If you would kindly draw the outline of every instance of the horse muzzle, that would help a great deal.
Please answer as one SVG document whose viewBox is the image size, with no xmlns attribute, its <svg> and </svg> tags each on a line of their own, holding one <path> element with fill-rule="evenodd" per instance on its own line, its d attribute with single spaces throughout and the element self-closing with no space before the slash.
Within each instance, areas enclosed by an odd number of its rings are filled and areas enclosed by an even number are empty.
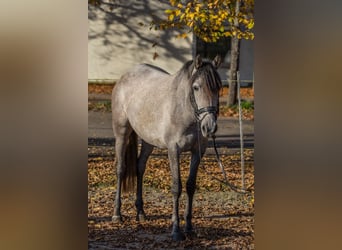
<svg viewBox="0 0 342 250">
<path fill-rule="evenodd" d="M 201 131 L 203 136 L 206 137 L 211 137 L 216 133 L 217 129 L 217 124 L 215 115 L 211 114 L 207 114 L 203 119 L 201 123 Z"/>
</svg>

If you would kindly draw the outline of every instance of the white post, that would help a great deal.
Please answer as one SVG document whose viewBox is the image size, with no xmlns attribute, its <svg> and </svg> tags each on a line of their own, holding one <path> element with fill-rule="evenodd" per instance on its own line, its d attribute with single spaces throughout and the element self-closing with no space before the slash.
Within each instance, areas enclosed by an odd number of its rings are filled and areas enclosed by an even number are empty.
<svg viewBox="0 0 342 250">
<path fill-rule="evenodd" d="M 240 136 L 240 143 L 241 161 L 241 171 L 242 181 L 241 179 L 242 185 L 241 183 L 243 191 L 245 188 L 244 182 L 245 184 L 244 177 L 244 153 L 243 137 L 242 120 L 241 104 L 240 89 L 240 74 L 241 73 L 237 72 L 237 94 L 238 100 L 239 114 L 239 118 Z"/>
</svg>

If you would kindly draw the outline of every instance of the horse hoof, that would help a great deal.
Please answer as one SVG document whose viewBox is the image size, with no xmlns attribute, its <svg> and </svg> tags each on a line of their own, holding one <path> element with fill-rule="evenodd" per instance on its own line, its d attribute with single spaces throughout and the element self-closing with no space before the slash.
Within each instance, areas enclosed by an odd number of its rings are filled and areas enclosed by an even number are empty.
<svg viewBox="0 0 342 250">
<path fill-rule="evenodd" d="M 146 218 L 145 214 L 138 214 L 136 218 L 136 221 L 143 222 L 147 219 Z"/>
<path fill-rule="evenodd" d="M 112 221 L 116 223 L 122 223 L 123 221 L 121 216 L 115 215 L 113 216 L 112 217 Z"/>
<path fill-rule="evenodd" d="M 185 226 L 185 229 L 184 230 L 186 234 L 191 234 L 193 232 L 193 228 L 190 224 L 190 226 Z"/>
<path fill-rule="evenodd" d="M 187 230 L 186 232 L 185 230 L 185 235 L 190 238 L 194 238 L 198 236 L 197 235 L 193 230 Z"/>
<path fill-rule="evenodd" d="M 182 232 L 176 232 L 178 233 L 173 233 L 172 235 L 172 239 L 175 241 L 181 241 L 185 240 L 186 237 L 185 236 Z"/>
</svg>

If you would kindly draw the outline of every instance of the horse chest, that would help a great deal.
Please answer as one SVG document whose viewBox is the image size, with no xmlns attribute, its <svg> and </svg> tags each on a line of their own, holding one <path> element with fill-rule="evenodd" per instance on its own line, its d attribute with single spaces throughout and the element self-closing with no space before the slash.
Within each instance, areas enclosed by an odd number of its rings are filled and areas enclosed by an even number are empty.
<svg viewBox="0 0 342 250">
<path fill-rule="evenodd" d="M 188 151 L 192 149 L 196 138 L 197 137 L 193 134 L 187 134 L 189 135 L 184 135 L 178 139 L 178 144 L 177 142 L 178 147 L 182 149 L 182 151 Z"/>
</svg>

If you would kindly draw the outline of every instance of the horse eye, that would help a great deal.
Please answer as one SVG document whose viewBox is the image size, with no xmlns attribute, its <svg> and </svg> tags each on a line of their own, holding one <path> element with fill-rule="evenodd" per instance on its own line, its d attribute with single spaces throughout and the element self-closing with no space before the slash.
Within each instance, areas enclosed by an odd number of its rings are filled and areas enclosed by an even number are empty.
<svg viewBox="0 0 342 250">
<path fill-rule="evenodd" d="M 199 90 L 199 86 L 198 85 L 194 85 L 193 88 L 196 92 L 197 91 Z"/>
</svg>

